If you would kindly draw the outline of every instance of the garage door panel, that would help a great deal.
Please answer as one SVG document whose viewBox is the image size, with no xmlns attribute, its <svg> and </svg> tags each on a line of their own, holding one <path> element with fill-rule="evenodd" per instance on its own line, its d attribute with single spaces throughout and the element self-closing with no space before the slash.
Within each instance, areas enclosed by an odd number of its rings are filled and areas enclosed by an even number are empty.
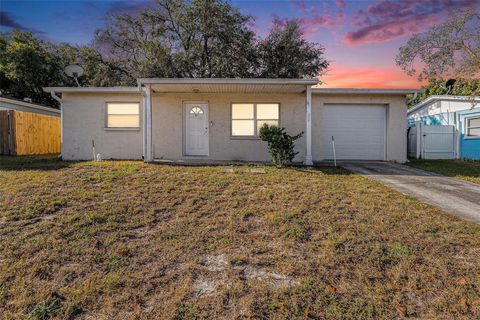
<svg viewBox="0 0 480 320">
<path fill-rule="evenodd" d="M 325 105 L 321 114 L 322 119 L 321 124 L 321 141 L 323 153 L 325 159 L 333 159 L 333 151 L 331 137 L 335 136 L 336 155 L 338 159 L 379 160 L 384 160 L 385 154 L 385 132 L 386 110 L 385 105 Z"/>
</svg>

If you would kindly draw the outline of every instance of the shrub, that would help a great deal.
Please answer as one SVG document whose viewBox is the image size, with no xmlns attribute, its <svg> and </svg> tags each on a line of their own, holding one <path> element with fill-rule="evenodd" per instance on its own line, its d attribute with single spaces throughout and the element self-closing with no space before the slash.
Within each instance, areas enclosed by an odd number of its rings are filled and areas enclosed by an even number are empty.
<svg viewBox="0 0 480 320">
<path fill-rule="evenodd" d="M 285 128 L 281 128 L 274 125 L 270 126 L 264 123 L 260 130 L 260 138 L 268 143 L 268 150 L 274 164 L 281 167 L 288 163 L 291 163 L 298 152 L 294 152 L 294 141 L 298 139 L 303 136 L 303 132 L 300 133 L 294 136 L 289 135 L 285 132 Z"/>
</svg>

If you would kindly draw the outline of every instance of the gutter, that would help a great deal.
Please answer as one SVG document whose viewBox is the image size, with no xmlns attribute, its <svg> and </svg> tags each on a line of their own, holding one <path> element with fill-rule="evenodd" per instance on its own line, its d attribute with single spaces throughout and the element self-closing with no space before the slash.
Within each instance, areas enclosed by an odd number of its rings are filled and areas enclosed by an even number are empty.
<svg viewBox="0 0 480 320">
<path fill-rule="evenodd" d="M 137 81 L 138 86 L 141 86 L 143 84 L 263 84 L 282 85 L 286 84 L 309 85 L 315 85 L 319 83 L 319 79 L 291 79 L 277 78 L 279 79 L 265 78 L 138 78 Z"/>
<path fill-rule="evenodd" d="M 381 89 L 359 88 L 312 88 L 312 93 L 317 94 L 395 94 L 399 95 L 416 94 L 423 92 L 423 90 L 419 89 Z"/>
<path fill-rule="evenodd" d="M 44 87 L 43 90 L 45 92 L 52 92 L 52 91 L 60 93 L 117 93 L 138 93 L 141 91 L 136 87 Z"/>
</svg>

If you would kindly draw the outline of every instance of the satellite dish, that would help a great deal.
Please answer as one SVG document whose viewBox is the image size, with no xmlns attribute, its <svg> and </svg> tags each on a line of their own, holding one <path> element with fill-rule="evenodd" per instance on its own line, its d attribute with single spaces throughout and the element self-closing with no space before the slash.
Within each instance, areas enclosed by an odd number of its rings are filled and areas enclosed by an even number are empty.
<svg viewBox="0 0 480 320">
<path fill-rule="evenodd" d="M 80 85 L 78 81 L 78 77 L 81 77 L 84 73 L 84 71 L 82 67 L 78 65 L 69 65 L 65 67 L 64 71 L 66 75 L 75 79 L 75 81 L 80 88 Z"/>
<path fill-rule="evenodd" d="M 448 79 L 445 85 L 446 88 L 447 90 L 446 96 L 447 95 L 451 92 L 453 88 L 455 83 L 456 83 L 456 79 L 450 78 L 452 79 Z"/>
</svg>

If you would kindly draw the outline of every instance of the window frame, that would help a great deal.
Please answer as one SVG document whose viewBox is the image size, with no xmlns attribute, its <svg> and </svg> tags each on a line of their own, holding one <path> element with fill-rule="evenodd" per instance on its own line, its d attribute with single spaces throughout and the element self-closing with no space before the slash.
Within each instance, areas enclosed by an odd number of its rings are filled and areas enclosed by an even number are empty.
<svg viewBox="0 0 480 320">
<path fill-rule="evenodd" d="M 142 114 L 141 105 L 142 105 L 140 101 L 105 101 L 104 108 L 104 130 L 111 131 L 138 131 L 141 129 L 142 125 Z M 136 127 L 110 127 L 108 124 L 109 113 L 108 112 L 108 105 L 111 104 L 137 104 L 138 106 L 138 111 L 139 125 Z"/>
<path fill-rule="evenodd" d="M 258 120 L 268 121 L 274 119 L 257 119 L 257 104 L 278 104 L 278 119 L 277 119 L 279 128 L 281 125 L 281 103 L 279 102 L 249 102 L 241 101 L 243 102 L 230 102 L 230 112 L 229 116 L 230 126 L 230 139 L 235 140 L 260 140 L 259 136 L 257 133 L 258 130 L 257 125 Z M 252 120 L 250 119 L 233 119 L 233 104 L 253 104 L 253 113 L 254 131 L 254 135 L 233 135 L 232 129 L 232 125 L 234 120 Z"/>
<path fill-rule="evenodd" d="M 477 136 L 469 135 L 469 129 L 480 129 L 480 126 L 469 126 L 470 120 L 473 120 L 480 119 L 480 116 L 474 116 L 470 117 L 465 117 L 465 130 L 464 139 L 480 139 L 480 136 Z"/>
</svg>

